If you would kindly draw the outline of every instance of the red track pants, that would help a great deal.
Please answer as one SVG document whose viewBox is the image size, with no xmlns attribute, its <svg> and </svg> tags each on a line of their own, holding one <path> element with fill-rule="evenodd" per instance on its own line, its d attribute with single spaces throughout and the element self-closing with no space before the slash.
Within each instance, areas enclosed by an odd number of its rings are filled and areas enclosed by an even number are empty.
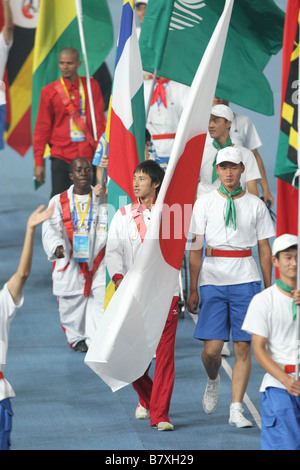
<svg viewBox="0 0 300 470">
<path fill-rule="evenodd" d="M 156 352 L 155 368 L 153 382 L 149 374 L 150 365 L 144 375 L 132 383 L 133 387 L 139 395 L 139 402 L 142 406 L 150 411 L 150 425 L 153 426 L 160 422 L 170 422 L 168 415 L 169 411 L 174 383 L 175 373 L 175 342 L 178 319 L 178 296 L 173 298 L 164 329 L 159 343 Z"/>
</svg>

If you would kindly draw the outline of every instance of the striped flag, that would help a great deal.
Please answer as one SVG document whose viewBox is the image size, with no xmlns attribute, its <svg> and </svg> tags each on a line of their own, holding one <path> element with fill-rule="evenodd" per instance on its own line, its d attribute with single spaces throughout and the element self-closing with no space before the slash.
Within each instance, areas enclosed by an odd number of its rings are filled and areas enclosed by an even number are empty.
<svg viewBox="0 0 300 470">
<path fill-rule="evenodd" d="M 153 358 L 164 327 L 178 279 L 186 243 L 188 229 L 195 197 L 208 124 L 233 5 L 233 0 L 226 0 L 226 4 L 196 73 L 187 102 L 181 117 L 165 177 L 151 216 L 151 221 L 144 240 L 141 254 L 124 278 L 108 306 L 105 314 L 93 339 L 85 358 L 85 363 L 109 385 L 113 391 L 117 390 L 142 376 Z"/>
<path fill-rule="evenodd" d="M 123 205 L 125 205 L 123 196 L 132 200 L 135 199 L 132 186 L 133 172 L 138 163 L 144 159 L 145 151 L 145 116 L 144 95 L 142 66 L 134 18 L 134 0 L 124 0 L 122 11 L 120 31 L 117 50 L 112 92 L 111 106 L 109 120 L 109 154 L 108 175 L 110 179 L 108 191 L 108 202 L 118 209 L 119 205 L 119 197 L 123 198 Z"/>
<path fill-rule="evenodd" d="M 119 37 L 118 41 L 111 99 L 108 113 L 107 126 L 105 134 L 108 145 L 109 162 L 108 167 L 109 184 L 108 189 L 108 207 L 115 209 L 108 212 L 108 225 L 115 211 L 120 207 L 135 199 L 132 187 L 133 172 L 140 161 L 144 160 L 145 152 L 145 110 L 142 66 L 134 18 L 134 0 L 124 0 L 123 4 Z M 115 292 L 114 285 L 107 274 L 107 284 L 105 300 L 105 309 Z"/>
<path fill-rule="evenodd" d="M 42 87 L 59 78 L 60 74 L 58 66 L 58 57 L 61 50 L 66 47 L 73 47 L 81 52 L 81 47 L 77 17 L 75 0 L 40 0 L 40 8 L 34 48 L 33 79 L 32 108 L 31 127 L 33 131 L 39 103 L 40 93 Z M 82 19 L 90 76 L 94 73 L 103 62 L 111 49 L 113 44 L 113 29 L 111 16 L 106 0 L 82 0 Z M 85 76 L 84 62 L 78 70 L 79 75 Z"/>
<path fill-rule="evenodd" d="M 291 233 L 297 235 L 298 231 L 298 179 L 295 179 L 295 187 L 293 183 L 294 176 L 298 169 L 298 122 L 299 118 L 298 109 L 299 52 L 300 0 L 289 0 L 287 6 L 284 28 L 282 66 L 281 116 L 280 130 L 275 168 L 275 174 L 278 178 L 277 183 L 277 218 L 276 235 L 278 236 L 284 233 Z"/>
<path fill-rule="evenodd" d="M 31 1 L 15 0 L 10 3 L 13 15 L 14 25 L 14 39 L 7 63 L 7 79 L 8 89 L 7 112 L 7 130 L 5 134 L 5 142 L 21 156 L 25 156 L 31 145 L 31 116 L 32 82 L 33 53 L 34 41 L 38 17 L 38 0 Z M 2 27 L 2 17 L 0 21 Z"/>
</svg>

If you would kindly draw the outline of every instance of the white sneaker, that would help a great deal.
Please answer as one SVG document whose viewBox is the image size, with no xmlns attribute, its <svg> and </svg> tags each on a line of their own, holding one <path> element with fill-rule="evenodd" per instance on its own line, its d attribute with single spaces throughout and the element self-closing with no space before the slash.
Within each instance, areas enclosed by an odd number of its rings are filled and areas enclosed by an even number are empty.
<svg viewBox="0 0 300 470">
<path fill-rule="evenodd" d="M 159 422 L 157 425 L 158 432 L 159 431 L 173 431 L 174 429 L 174 425 L 172 423 L 168 422 Z"/>
<path fill-rule="evenodd" d="M 218 376 L 215 380 L 211 380 L 208 378 L 206 387 L 202 402 L 203 404 L 204 411 L 208 414 L 213 413 L 215 410 L 217 406 L 218 402 L 218 397 L 220 385 L 220 377 L 218 374 Z"/>
<path fill-rule="evenodd" d="M 251 427 L 253 426 L 253 423 L 245 418 L 243 414 L 244 411 L 241 403 L 235 402 L 237 403 L 231 403 L 230 406 L 230 412 L 229 423 L 230 425 L 238 427 L 238 428 Z"/>
<path fill-rule="evenodd" d="M 138 419 L 149 419 L 150 417 L 150 412 L 139 403 L 136 409 L 135 413 L 135 417 Z"/>
</svg>

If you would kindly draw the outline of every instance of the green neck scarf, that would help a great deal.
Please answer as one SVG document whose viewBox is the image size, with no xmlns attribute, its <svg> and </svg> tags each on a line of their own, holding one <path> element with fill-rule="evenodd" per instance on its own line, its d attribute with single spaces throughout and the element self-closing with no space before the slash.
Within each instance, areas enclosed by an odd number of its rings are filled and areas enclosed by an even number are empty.
<svg viewBox="0 0 300 470">
<path fill-rule="evenodd" d="M 217 152 L 214 158 L 213 164 L 212 183 L 214 183 L 214 182 L 218 177 L 216 170 L 216 161 L 218 153 L 218 151 L 224 148 L 228 147 L 232 145 L 232 142 L 230 138 L 221 146 L 220 146 L 218 142 L 214 139 L 213 141 L 213 145 L 217 150 Z"/>
<path fill-rule="evenodd" d="M 235 188 L 231 193 L 227 191 L 223 185 L 221 184 L 219 188 L 219 191 L 223 194 L 228 196 L 227 209 L 226 207 L 225 222 L 227 227 L 229 224 L 230 218 L 232 219 L 233 229 L 236 230 L 236 213 L 233 199 L 232 198 L 242 193 L 243 190 L 240 184 L 237 188 Z"/>
<path fill-rule="evenodd" d="M 277 283 L 278 287 L 279 287 L 286 292 L 290 293 L 294 289 L 289 286 L 285 283 L 279 278 L 278 277 Z M 293 301 L 292 308 L 293 316 L 293 320 L 295 321 L 297 313 L 297 306 Z"/>
</svg>

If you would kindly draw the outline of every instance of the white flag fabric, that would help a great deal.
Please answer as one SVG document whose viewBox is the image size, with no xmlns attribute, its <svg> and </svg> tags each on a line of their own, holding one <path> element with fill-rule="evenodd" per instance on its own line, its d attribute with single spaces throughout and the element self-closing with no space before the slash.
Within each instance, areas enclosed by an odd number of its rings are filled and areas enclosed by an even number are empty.
<svg viewBox="0 0 300 470">
<path fill-rule="evenodd" d="M 126 275 L 110 302 L 85 357 L 85 363 L 115 391 L 141 377 L 149 365 L 157 348 L 167 317 L 178 279 L 185 247 L 200 170 L 207 129 L 233 5 L 233 0 L 226 0 L 225 7 L 205 52 L 191 86 L 190 93 L 179 124 L 165 177 L 156 202 L 151 215 L 151 221 L 144 240 L 141 255 Z"/>
</svg>

